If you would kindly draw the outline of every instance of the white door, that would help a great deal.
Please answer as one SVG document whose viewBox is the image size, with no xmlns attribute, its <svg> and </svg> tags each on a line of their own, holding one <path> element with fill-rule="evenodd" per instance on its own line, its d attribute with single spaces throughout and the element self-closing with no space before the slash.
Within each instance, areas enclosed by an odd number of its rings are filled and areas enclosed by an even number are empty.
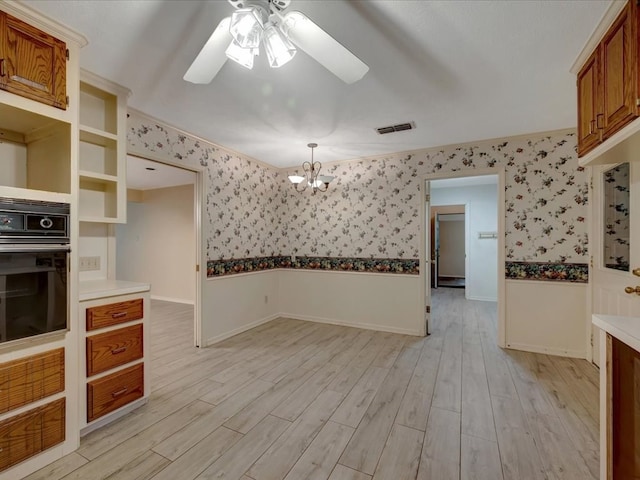
<svg viewBox="0 0 640 480">
<path fill-rule="evenodd" d="M 593 167 L 593 225 L 591 238 L 592 272 L 592 313 L 640 317 L 640 295 L 635 292 L 627 293 L 624 289 L 635 288 L 640 285 L 640 162 Z M 592 327 L 593 362 L 600 366 L 599 349 L 599 329 Z"/>
<path fill-rule="evenodd" d="M 425 206 L 423 222 L 425 243 L 424 262 L 423 269 L 424 267 L 426 281 L 425 284 L 425 334 L 430 335 L 431 294 L 431 253 L 432 249 L 431 244 L 431 237 L 430 220 L 431 216 L 430 209 L 430 183 L 427 179 L 424 184 L 425 200 Z"/>
</svg>

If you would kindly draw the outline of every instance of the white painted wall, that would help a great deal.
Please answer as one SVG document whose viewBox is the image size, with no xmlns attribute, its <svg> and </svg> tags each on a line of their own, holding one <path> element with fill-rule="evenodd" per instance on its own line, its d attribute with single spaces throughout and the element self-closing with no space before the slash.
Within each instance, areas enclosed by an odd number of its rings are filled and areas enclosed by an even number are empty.
<svg viewBox="0 0 640 480">
<path fill-rule="evenodd" d="M 506 346 L 513 349 L 582 358 L 586 358 L 586 335 L 585 326 L 587 285 L 567 282 L 506 280 Z"/>
<path fill-rule="evenodd" d="M 280 293 L 279 300 L 281 316 L 325 323 L 351 326 L 414 335 L 423 335 L 421 296 L 420 293 L 421 283 L 419 275 L 406 275 L 354 273 L 306 270 L 284 270 L 279 270 Z"/>
<path fill-rule="evenodd" d="M 117 258 L 116 269 L 117 279 L 151 283 L 151 297 L 186 303 L 193 303 L 195 299 L 195 263 L 194 193 L 192 184 L 183 186 L 145 190 L 142 203 L 127 202 L 127 224 L 116 226 L 116 244 Z"/>
<path fill-rule="evenodd" d="M 27 149 L 26 145 L 0 141 L 0 177 L 2 185 L 23 188 L 25 188 L 27 183 Z"/>
<path fill-rule="evenodd" d="M 241 274 L 209 279 L 203 282 L 202 308 L 207 314 L 202 323 L 202 332 L 203 346 L 208 346 L 278 317 L 280 310 L 278 304 L 279 279 L 281 270 L 268 270 L 249 274 Z"/>
<path fill-rule="evenodd" d="M 109 231 L 108 224 L 89 222 L 80 222 L 78 250 L 79 248 L 79 253 L 78 257 L 100 257 L 100 267 L 98 270 L 86 271 L 79 272 L 79 281 L 106 279 L 108 276 L 108 259 Z"/>
<path fill-rule="evenodd" d="M 466 204 L 468 221 L 467 228 L 467 269 L 465 273 L 466 281 L 466 297 L 469 299 L 491 301 L 497 301 L 497 239 L 478 239 L 478 232 L 498 231 L 497 201 L 498 197 L 497 185 L 478 185 L 463 187 L 439 188 L 431 189 L 431 206 L 438 206 L 456 204 Z"/>
</svg>

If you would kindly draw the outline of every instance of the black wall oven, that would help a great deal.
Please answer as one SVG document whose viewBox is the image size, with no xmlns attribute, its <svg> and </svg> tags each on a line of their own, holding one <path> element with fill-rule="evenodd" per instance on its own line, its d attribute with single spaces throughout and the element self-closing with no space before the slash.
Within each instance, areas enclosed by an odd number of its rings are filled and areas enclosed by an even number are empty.
<svg viewBox="0 0 640 480">
<path fill-rule="evenodd" d="M 69 263 L 69 204 L 60 203 L 0 198 L 0 344 L 67 329 L 68 325 L 69 299 L 68 279 Z"/>
</svg>

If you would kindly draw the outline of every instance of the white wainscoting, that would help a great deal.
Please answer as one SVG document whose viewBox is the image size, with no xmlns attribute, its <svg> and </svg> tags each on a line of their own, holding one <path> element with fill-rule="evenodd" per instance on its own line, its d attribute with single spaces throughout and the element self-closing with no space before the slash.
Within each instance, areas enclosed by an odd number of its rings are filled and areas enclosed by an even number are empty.
<svg viewBox="0 0 640 480">
<path fill-rule="evenodd" d="M 506 344 L 508 348 L 571 357 L 586 358 L 587 332 L 585 327 L 587 314 L 587 284 L 563 282 L 548 282 L 517 280 L 506 280 Z"/>
<path fill-rule="evenodd" d="M 361 273 L 303 270 L 288 270 L 280 270 L 280 311 L 282 316 L 291 318 L 413 335 L 424 335 L 424 316 L 422 309 L 421 281 L 419 275 L 407 275 L 372 273 Z"/>
<path fill-rule="evenodd" d="M 278 290 L 280 270 L 269 270 L 260 272 L 233 275 L 209 279 L 202 284 L 202 330 L 203 348 L 272 320 L 279 317 Z"/>
</svg>

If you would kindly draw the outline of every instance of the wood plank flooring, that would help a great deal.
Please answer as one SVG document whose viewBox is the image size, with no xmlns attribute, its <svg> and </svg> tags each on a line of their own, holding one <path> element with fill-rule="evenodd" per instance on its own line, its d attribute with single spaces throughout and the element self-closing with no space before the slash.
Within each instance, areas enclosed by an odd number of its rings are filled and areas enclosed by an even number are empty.
<svg viewBox="0 0 640 480">
<path fill-rule="evenodd" d="M 152 391 L 149 404 L 82 439 L 79 450 L 26 478 L 30 479 L 161 480 L 225 479 L 248 480 L 401 480 L 408 479 L 433 480 L 485 479 L 489 480 L 598 479 L 598 372 L 585 361 L 499 349 L 496 345 L 496 304 L 464 300 L 463 289 L 441 288 L 433 292 L 433 335 L 421 338 L 285 319 L 275 320 L 206 349 L 192 348 L 192 307 L 153 300 L 151 317 Z"/>
</svg>

